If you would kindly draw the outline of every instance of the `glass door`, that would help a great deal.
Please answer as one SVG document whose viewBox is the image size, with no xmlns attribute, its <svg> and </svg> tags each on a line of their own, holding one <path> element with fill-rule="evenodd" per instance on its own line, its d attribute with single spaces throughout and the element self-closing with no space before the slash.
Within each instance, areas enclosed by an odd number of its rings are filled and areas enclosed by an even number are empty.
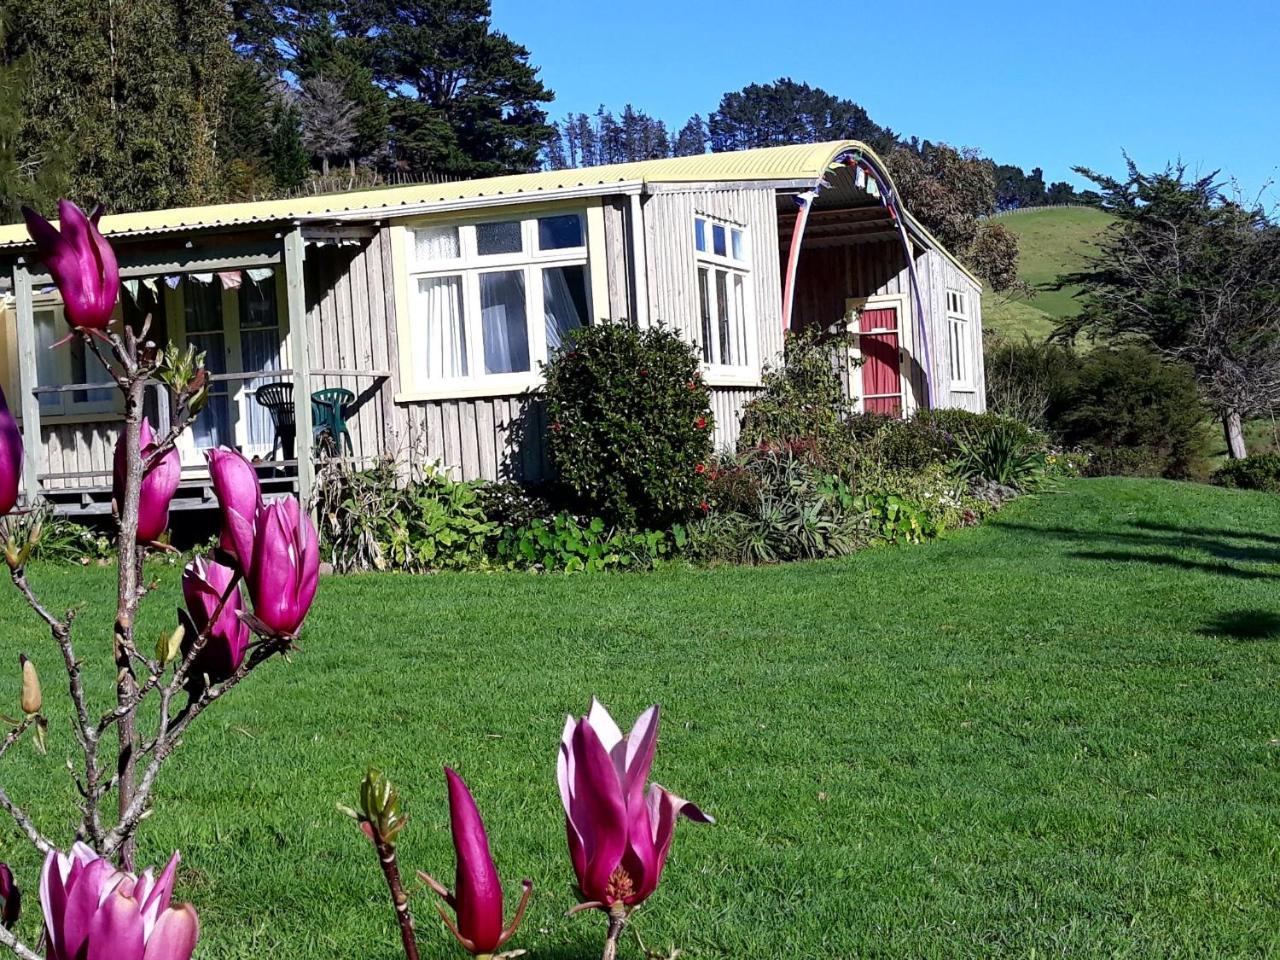
<svg viewBox="0 0 1280 960">
<path fill-rule="evenodd" d="M 278 305 L 277 277 L 273 275 L 255 281 L 246 274 L 237 292 L 241 370 L 245 372 L 256 371 L 278 371 L 282 369 L 282 343 Z M 246 456 L 269 458 L 275 442 L 275 427 L 269 411 L 256 401 L 255 392 L 261 385 L 282 380 L 279 374 L 268 373 L 243 382 L 238 392 L 239 422 L 239 447 Z"/>
<path fill-rule="evenodd" d="M 186 275 L 179 286 L 181 296 L 185 343 L 204 353 L 206 368 L 211 376 L 233 372 L 232 332 L 226 329 L 222 285 L 218 282 L 201 282 Z M 190 440 L 184 453 L 184 462 L 197 463 L 203 461 L 203 451 L 223 445 L 235 447 L 235 423 L 230 393 L 233 384 L 225 379 L 210 383 L 208 403 L 198 416 L 189 434 Z"/>
</svg>

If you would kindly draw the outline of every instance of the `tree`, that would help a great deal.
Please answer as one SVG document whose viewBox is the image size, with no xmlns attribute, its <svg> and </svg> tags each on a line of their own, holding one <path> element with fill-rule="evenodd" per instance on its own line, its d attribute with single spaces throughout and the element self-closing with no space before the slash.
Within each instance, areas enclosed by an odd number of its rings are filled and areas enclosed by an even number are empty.
<svg viewBox="0 0 1280 960">
<path fill-rule="evenodd" d="M 20 219 L 22 206 L 27 205 L 42 209 L 50 208 L 66 190 L 65 143 L 34 144 L 23 141 L 19 135 L 24 121 L 23 102 L 30 79 L 31 67 L 28 55 L 15 60 L 0 62 L 0 214 L 6 223 Z M 7 24 L 0 10 L 0 49 L 4 49 Z"/>
<path fill-rule="evenodd" d="M 409 169 L 439 172 L 457 176 L 487 176 L 534 169 L 552 131 L 542 106 L 553 98 L 529 61 L 529 51 L 491 27 L 489 0 L 367 0 L 347 5 L 335 21 L 347 37 L 357 41 L 375 80 L 390 95 L 391 149 L 395 164 Z"/>
<path fill-rule="evenodd" d="M 697 156 L 706 152 L 708 143 L 707 125 L 700 114 L 694 114 L 680 130 L 675 139 L 673 146 L 673 155 L 678 156 Z"/>
<path fill-rule="evenodd" d="M 1119 180 L 1079 167 L 1076 171 L 1097 185 L 1105 208 L 1116 218 L 1084 270 L 1061 278 L 1060 285 L 1080 284 L 1086 293 L 1082 313 L 1063 322 L 1055 335 L 1068 340 L 1082 333 L 1116 343 L 1144 342 L 1167 360 L 1185 362 L 1194 370 L 1201 394 L 1222 424 L 1231 458 L 1247 456 L 1242 427 L 1244 418 L 1270 413 L 1280 401 L 1280 230 L 1262 210 L 1225 197 L 1214 175 L 1190 180 L 1183 165 L 1172 165 L 1155 174 L 1144 174 L 1129 160 L 1127 179 Z"/>
<path fill-rule="evenodd" d="M 995 220 L 985 220 L 979 223 L 975 236 L 966 253 L 966 260 L 978 276 L 989 283 L 995 292 L 1004 292 L 1018 287 L 1018 259 L 1019 251 L 1017 237 L 1007 227 Z"/>
<path fill-rule="evenodd" d="M 303 82 L 299 103 L 302 119 L 302 144 L 321 160 L 323 174 L 328 175 L 331 158 L 350 156 L 356 140 L 360 108 L 348 97 L 341 83 L 318 75 Z"/>
<path fill-rule="evenodd" d="M 839 98 L 823 90 L 784 77 L 770 84 L 752 84 L 739 91 L 726 93 L 708 122 L 710 147 L 715 153 L 761 147 L 849 138 L 860 140 L 875 148 L 889 145 L 895 138 L 891 131 L 873 122 L 863 108 L 850 100 Z"/>
<path fill-rule="evenodd" d="M 84 199 L 100 199 L 116 209 L 146 209 L 216 200 L 219 187 L 215 150 L 231 55 L 229 18 L 225 6 L 188 0 L 115 0 L 107 5 L 92 0 L 50 0 L 39 4 L 12 4 L 3 58 L 8 65 L 25 62 L 30 70 L 22 104 L 22 121 L 13 138 L 18 153 L 30 156 L 52 146 L 66 155 L 70 192 Z"/>
</svg>

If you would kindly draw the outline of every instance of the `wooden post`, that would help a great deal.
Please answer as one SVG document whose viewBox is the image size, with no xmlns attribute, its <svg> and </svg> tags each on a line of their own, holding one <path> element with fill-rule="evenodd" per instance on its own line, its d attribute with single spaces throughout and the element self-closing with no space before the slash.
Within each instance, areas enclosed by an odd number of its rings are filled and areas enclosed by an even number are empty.
<svg viewBox="0 0 1280 960">
<path fill-rule="evenodd" d="M 286 283 L 286 300 L 294 384 L 296 439 L 295 443 L 298 466 L 298 498 L 304 509 L 308 508 L 314 479 L 314 465 L 312 461 L 313 439 L 312 429 L 310 364 L 307 330 L 304 273 L 305 245 L 300 226 L 296 225 L 284 237 L 283 255 Z"/>
<path fill-rule="evenodd" d="M 39 480 L 44 453 L 40 417 L 39 401 L 33 390 L 38 385 L 37 362 L 37 341 L 34 323 L 33 296 L 31 276 L 26 263 L 20 260 L 14 267 L 14 292 L 16 300 L 16 330 L 19 359 L 19 388 L 21 395 L 20 409 L 23 421 L 22 429 L 24 450 L 23 483 L 25 501 L 32 505 L 40 493 Z"/>
</svg>

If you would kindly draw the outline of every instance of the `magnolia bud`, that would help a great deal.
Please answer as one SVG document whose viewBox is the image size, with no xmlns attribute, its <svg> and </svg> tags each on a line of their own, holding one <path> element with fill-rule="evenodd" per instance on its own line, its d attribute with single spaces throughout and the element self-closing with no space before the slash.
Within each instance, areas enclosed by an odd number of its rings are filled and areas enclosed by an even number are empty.
<svg viewBox="0 0 1280 960">
<path fill-rule="evenodd" d="M 157 640 L 155 651 L 156 659 L 164 666 L 172 662 L 178 656 L 186 631 L 185 625 L 181 624 L 169 635 L 161 635 Z"/>
<path fill-rule="evenodd" d="M 42 707 L 42 692 L 37 672 L 33 663 L 24 655 L 20 655 L 20 663 L 22 674 L 21 707 L 22 712 L 28 716 L 38 714 Z"/>
<path fill-rule="evenodd" d="M 388 844 L 394 844 L 396 837 L 406 824 L 406 819 L 401 812 L 398 793 L 388 779 L 379 771 L 371 769 L 361 783 L 360 794 L 361 820 L 379 839 Z"/>
</svg>

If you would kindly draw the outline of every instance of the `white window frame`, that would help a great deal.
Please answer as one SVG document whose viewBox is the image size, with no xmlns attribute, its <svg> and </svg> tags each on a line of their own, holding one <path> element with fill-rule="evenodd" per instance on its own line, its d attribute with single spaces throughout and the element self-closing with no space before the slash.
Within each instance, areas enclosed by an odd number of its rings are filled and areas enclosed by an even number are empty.
<svg viewBox="0 0 1280 960">
<path fill-rule="evenodd" d="M 754 288 L 752 281 L 751 237 L 747 225 L 696 211 L 691 226 L 693 241 L 693 339 L 699 350 L 703 373 L 712 385 L 741 383 L 753 385 L 759 382 L 759 365 Z M 727 273 L 726 285 L 731 312 L 729 316 L 730 344 L 732 350 L 735 328 L 741 340 L 738 346 L 739 362 L 726 364 L 717 359 L 722 356 L 719 317 L 720 306 L 717 273 Z M 714 231 L 716 227 L 724 228 L 726 237 L 725 254 L 719 255 L 714 252 Z M 708 321 L 704 330 L 703 297 L 703 272 L 707 275 L 707 297 Z M 697 238 L 700 222 L 704 233 L 706 250 L 698 250 Z M 734 236 L 740 239 L 740 257 L 734 257 Z"/>
<path fill-rule="evenodd" d="M 583 266 L 587 304 L 585 323 L 593 322 L 597 295 L 593 287 L 591 264 L 591 218 L 587 209 L 577 205 L 571 208 L 550 207 L 545 209 L 497 210 L 487 215 L 458 218 L 416 220 L 403 223 L 399 254 L 406 279 L 400 291 L 406 337 L 401 341 L 402 372 L 408 389 L 403 399 L 421 400 L 513 395 L 539 386 L 543 380 L 542 366 L 548 360 L 545 308 L 540 272 L 547 268 Z M 413 305 L 418 281 L 425 278 L 461 276 L 463 324 L 468 364 L 466 376 L 430 378 L 424 370 L 425 360 L 415 348 Z M 484 354 L 480 290 L 480 275 L 518 270 L 524 272 L 525 304 L 530 371 L 490 374 L 483 372 Z M 475 228 L 481 224 L 513 221 L 521 224 L 522 249 L 514 254 L 479 255 Z M 458 233 L 459 255 L 456 259 L 416 263 L 416 231 L 455 227 Z M 545 251 L 538 249 L 538 220 L 572 215 L 580 218 L 582 245 Z"/>
<path fill-rule="evenodd" d="M 972 331 L 972 321 L 969 292 L 949 287 L 944 290 L 946 316 L 948 331 L 950 388 L 957 391 L 972 391 L 976 389 L 974 375 L 975 355 Z"/>
</svg>

